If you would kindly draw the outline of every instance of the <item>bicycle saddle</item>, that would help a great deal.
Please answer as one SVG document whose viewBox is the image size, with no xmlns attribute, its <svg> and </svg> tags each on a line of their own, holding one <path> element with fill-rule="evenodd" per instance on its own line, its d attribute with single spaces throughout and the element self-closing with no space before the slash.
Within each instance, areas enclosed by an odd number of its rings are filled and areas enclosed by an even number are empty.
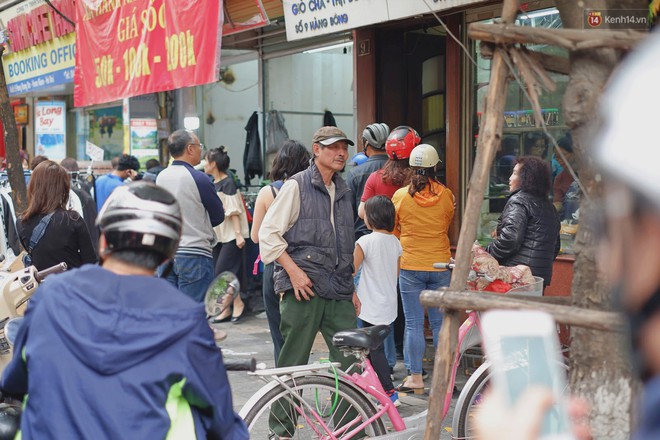
<svg viewBox="0 0 660 440">
<path fill-rule="evenodd" d="M 348 330 L 337 332 L 333 337 L 332 342 L 335 347 L 359 347 L 371 350 L 378 348 L 389 334 L 390 330 L 389 326 L 385 325 L 378 325 L 370 327 Z"/>
</svg>

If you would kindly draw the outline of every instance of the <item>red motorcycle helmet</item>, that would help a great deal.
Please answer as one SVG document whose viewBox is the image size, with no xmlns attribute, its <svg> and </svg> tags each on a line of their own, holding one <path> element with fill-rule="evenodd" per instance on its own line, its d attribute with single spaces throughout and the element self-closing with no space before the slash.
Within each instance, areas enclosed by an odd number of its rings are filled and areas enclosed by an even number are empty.
<svg viewBox="0 0 660 440">
<path fill-rule="evenodd" d="M 421 142 L 421 138 L 415 129 L 408 126 L 400 126 L 391 131 L 387 139 L 385 145 L 386 152 L 389 158 L 394 160 L 409 159 L 412 150 Z"/>
</svg>

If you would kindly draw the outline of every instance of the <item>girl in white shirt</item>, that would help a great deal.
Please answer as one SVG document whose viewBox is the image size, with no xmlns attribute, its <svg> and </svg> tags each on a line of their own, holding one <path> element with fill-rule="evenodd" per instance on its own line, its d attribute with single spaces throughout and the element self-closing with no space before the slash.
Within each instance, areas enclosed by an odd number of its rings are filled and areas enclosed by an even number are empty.
<svg viewBox="0 0 660 440">
<path fill-rule="evenodd" d="M 395 220 L 395 209 L 392 201 L 383 195 L 371 197 L 365 204 L 365 224 L 373 232 L 359 238 L 356 244 L 354 254 L 354 266 L 356 272 L 362 265 L 362 270 L 356 293 L 357 303 L 358 324 L 362 327 L 368 327 L 376 325 L 389 325 L 397 318 L 397 282 L 399 271 L 399 260 L 402 253 L 401 245 L 397 237 L 392 234 Z M 378 349 L 370 351 L 369 357 L 382 385 L 394 403 L 398 406 L 398 395 L 394 388 L 390 375 L 390 370 L 382 344 Z"/>
</svg>

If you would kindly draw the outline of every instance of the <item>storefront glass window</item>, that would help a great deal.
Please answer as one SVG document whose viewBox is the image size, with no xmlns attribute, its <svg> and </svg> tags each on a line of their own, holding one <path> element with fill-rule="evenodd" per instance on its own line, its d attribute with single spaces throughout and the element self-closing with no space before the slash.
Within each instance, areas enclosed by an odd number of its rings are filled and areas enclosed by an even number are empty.
<svg viewBox="0 0 660 440">
<path fill-rule="evenodd" d="M 519 83 L 514 80 L 509 83 L 504 116 L 503 140 L 491 167 L 490 179 L 482 208 L 478 239 L 483 244 L 490 242 L 496 228 L 498 219 L 506 202 L 509 191 L 508 181 L 515 163 L 515 156 L 534 155 L 542 157 L 552 165 L 553 177 L 553 201 L 562 221 L 562 253 L 572 253 L 573 242 L 579 219 L 579 189 L 566 169 L 562 166 L 562 162 L 542 128 L 536 128 L 530 103 Z M 563 119 L 562 101 L 568 81 L 568 75 L 549 72 L 549 75 L 557 85 L 556 91 L 552 92 L 543 91 L 539 99 L 547 131 L 562 145 L 570 140 L 570 135 Z M 490 61 L 479 57 L 477 44 L 473 45 L 474 59 L 478 62 L 475 71 L 474 100 L 475 118 L 474 131 L 475 147 L 479 128 L 483 106 L 483 101 L 487 94 L 490 75 Z M 562 27 L 558 11 L 552 8 L 533 12 L 519 16 L 516 24 L 533 27 L 554 28 Z M 544 45 L 531 45 L 528 49 L 546 54 L 567 57 L 566 51 L 557 47 Z"/>
</svg>

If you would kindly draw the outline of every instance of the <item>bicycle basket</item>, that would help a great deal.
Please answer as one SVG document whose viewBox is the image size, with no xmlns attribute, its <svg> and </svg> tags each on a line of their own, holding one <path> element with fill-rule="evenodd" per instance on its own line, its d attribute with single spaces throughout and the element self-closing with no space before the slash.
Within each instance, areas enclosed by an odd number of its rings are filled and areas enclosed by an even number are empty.
<svg viewBox="0 0 660 440">
<path fill-rule="evenodd" d="M 507 294 L 515 295 L 520 296 L 531 296 L 538 297 L 543 296 L 543 285 L 544 281 L 542 277 L 534 276 L 535 282 L 525 285 L 511 289 Z"/>
</svg>

